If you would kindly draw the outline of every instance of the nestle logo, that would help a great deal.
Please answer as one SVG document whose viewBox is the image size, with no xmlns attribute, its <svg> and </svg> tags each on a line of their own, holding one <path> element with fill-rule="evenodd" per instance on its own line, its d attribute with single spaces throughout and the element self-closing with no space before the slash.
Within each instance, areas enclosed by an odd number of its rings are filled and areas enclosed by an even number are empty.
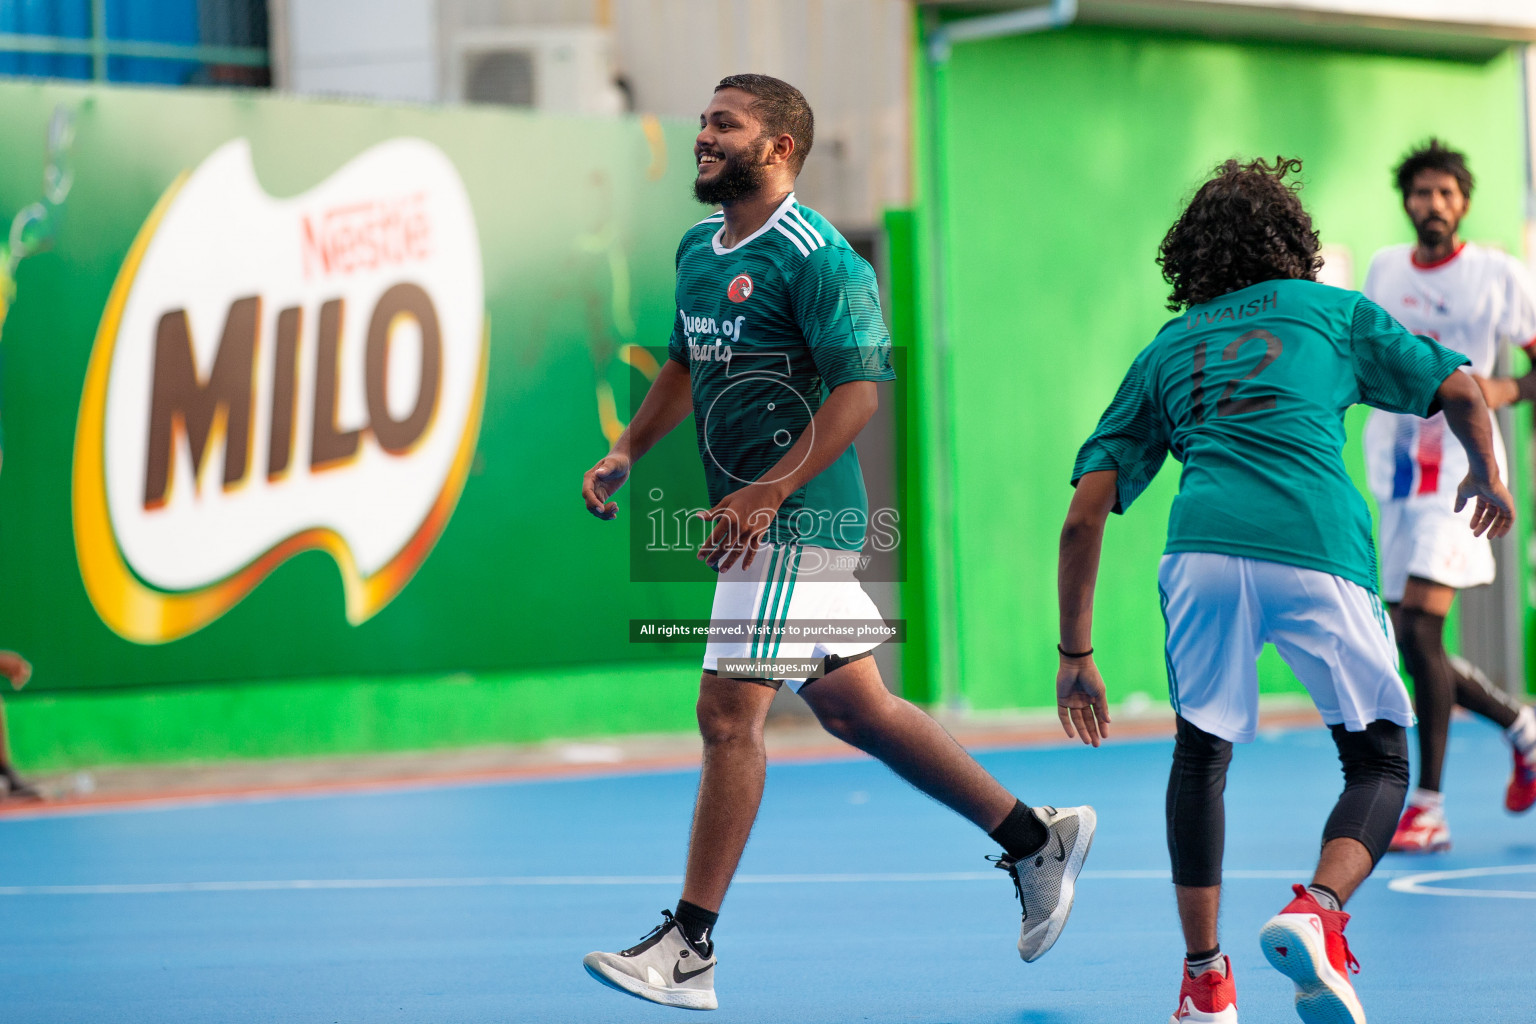
<svg viewBox="0 0 1536 1024">
<path fill-rule="evenodd" d="M 425 210 L 425 194 L 418 193 L 405 197 L 362 202 L 330 209 L 313 216 L 306 214 L 300 219 L 304 277 L 342 275 L 425 260 L 430 256 L 431 225 Z"/>
</svg>

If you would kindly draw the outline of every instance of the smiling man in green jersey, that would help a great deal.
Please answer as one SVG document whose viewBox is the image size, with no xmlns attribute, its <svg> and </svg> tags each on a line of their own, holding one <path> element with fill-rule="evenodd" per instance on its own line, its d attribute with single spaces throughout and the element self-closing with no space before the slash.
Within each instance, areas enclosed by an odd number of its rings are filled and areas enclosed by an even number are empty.
<svg viewBox="0 0 1536 1024">
<path fill-rule="evenodd" d="M 876 382 L 893 378 L 873 272 L 828 221 L 797 202 L 792 187 L 813 140 L 813 113 L 798 89 L 765 75 L 737 75 L 722 80 L 700 120 L 695 197 L 723 209 L 686 231 L 677 253 L 677 316 L 666 360 L 626 432 L 584 477 L 582 498 L 592 515 L 611 521 L 619 508 L 609 497 L 626 481 L 633 463 L 692 412 L 710 496 L 712 530 L 698 554 L 719 572 L 711 619 L 773 625 L 790 620 L 876 620 L 880 614 L 853 574 L 869 516 L 854 440 L 876 410 Z M 1024 909 L 1018 948 L 1024 960 L 1035 960 L 1054 944 L 1070 912 L 1076 880 L 1096 825 L 1091 808 L 1029 808 L 991 777 L 933 719 L 887 690 L 870 655 L 878 639 L 791 643 L 770 633 L 765 639 L 707 645 L 697 707 L 705 753 L 681 901 L 641 943 L 618 953 L 592 952 L 583 962 L 595 980 L 667 1006 L 715 1009 L 713 928 L 758 810 L 765 780 L 764 722 L 778 686 L 788 681 L 830 733 L 878 758 L 907 781 L 987 831 L 1004 850 L 997 863 L 1011 874 Z M 749 679 L 726 669 L 725 660 L 797 659 L 802 667 L 766 664 Z"/>
<path fill-rule="evenodd" d="M 1345 410 L 1354 403 L 1421 417 L 1440 411 L 1467 451 L 1470 470 L 1458 490 L 1457 509 L 1475 498 L 1471 531 L 1502 536 L 1513 522 L 1512 501 L 1497 475 L 1489 412 L 1460 354 L 1408 332 L 1364 295 L 1317 284 L 1319 239 L 1287 176 L 1300 170 L 1300 161 L 1280 159 L 1277 164 L 1227 162 L 1201 188 L 1163 242 L 1159 261 L 1173 289 L 1168 308 L 1181 311 L 1136 358 L 1073 469 L 1074 494 L 1061 539 L 1059 713 L 1068 734 L 1094 735 L 1106 690 L 1091 656 L 1092 605 L 1104 527 L 1110 512 L 1123 513 L 1148 486 L 1169 453 L 1184 465 L 1159 571 L 1170 695 L 1178 719 L 1167 797 L 1167 837 L 1187 953 L 1174 1024 L 1237 1024 L 1231 962 L 1221 953 L 1217 933 L 1224 827 L 1222 795 L 1233 743 L 1252 741 L 1258 723 L 1256 657 L 1271 642 L 1308 690 L 1337 746 L 1346 785 L 1324 829 L 1321 856 L 1310 886 L 1293 885 L 1295 898 L 1260 930 L 1261 945 L 1271 964 L 1294 981 L 1296 1010 L 1307 1023 L 1366 1021 L 1348 975 L 1357 966 L 1345 942 L 1343 905 L 1388 848 L 1408 787 L 1405 727 L 1413 722 L 1411 703 L 1399 677 L 1391 627 L 1379 601 L 1369 511 L 1342 464 Z"/>
</svg>

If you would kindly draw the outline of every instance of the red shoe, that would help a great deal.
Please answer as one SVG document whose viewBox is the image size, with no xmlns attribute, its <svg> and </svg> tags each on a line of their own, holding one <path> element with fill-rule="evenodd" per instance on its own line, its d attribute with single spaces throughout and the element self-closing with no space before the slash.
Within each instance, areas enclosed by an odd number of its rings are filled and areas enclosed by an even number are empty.
<svg viewBox="0 0 1536 1024">
<path fill-rule="evenodd" d="M 1230 959 L 1226 957 L 1226 975 L 1216 970 L 1208 970 L 1196 978 L 1190 978 L 1186 960 L 1177 1010 L 1170 1019 L 1169 1024 L 1237 1024 L 1238 1018 L 1235 1002 L 1235 987 Z"/>
<path fill-rule="evenodd" d="M 1366 1024 L 1365 1014 L 1349 980 L 1349 972 L 1359 973 L 1359 965 L 1349 950 L 1342 931 L 1349 920 L 1349 914 L 1323 909 L 1303 885 L 1293 885 L 1295 899 L 1262 927 L 1260 938 L 1262 950 L 1272 966 L 1292 980 L 1296 987 L 1295 1004 L 1298 1015 L 1306 1024 Z"/>
<path fill-rule="evenodd" d="M 1536 770 L 1517 749 L 1513 754 L 1514 765 L 1513 772 L 1506 791 L 1505 804 L 1507 810 L 1514 813 L 1526 812 L 1536 803 Z"/>
<path fill-rule="evenodd" d="M 1442 811 L 1425 809 L 1409 804 L 1405 809 L 1388 848 L 1390 852 L 1423 853 L 1441 852 L 1452 848 L 1450 834 Z"/>
</svg>

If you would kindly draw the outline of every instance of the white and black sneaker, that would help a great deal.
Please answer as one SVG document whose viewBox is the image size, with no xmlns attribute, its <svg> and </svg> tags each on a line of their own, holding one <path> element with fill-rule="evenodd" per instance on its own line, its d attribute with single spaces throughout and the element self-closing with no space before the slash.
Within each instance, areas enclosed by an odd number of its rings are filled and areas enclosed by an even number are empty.
<svg viewBox="0 0 1536 1024">
<path fill-rule="evenodd" d="M 663 1005 L 698 1010 L 715 1010 L 718 1005 L 713 985 L 713 969 L 716 963 L 712 947 L 702 950 L 689 940 L 670 911 L 662 910 L 664 920 L 635 946 L 616 953 L 592 952 L 583 957 L 584 968 L 594 979 L 614 989 Z"/>
<path fill-rule="evenodd" d="M 1047 843 L 1031 857 L 1016 860 L 1010 856 L 988 857 L 1013 878 L 1023 914 L 1018 950 L 1023 961 L 1033 962 L 1045 954 L 1056 942 L 1071 912 L 1075 894 L 1075 883 L 1091 846 L 1096 826 L 1096 814 L 1091 806 L 1060 809 L 1042 806 L 1030 809 L 1048 830 Z"/>
</svg>

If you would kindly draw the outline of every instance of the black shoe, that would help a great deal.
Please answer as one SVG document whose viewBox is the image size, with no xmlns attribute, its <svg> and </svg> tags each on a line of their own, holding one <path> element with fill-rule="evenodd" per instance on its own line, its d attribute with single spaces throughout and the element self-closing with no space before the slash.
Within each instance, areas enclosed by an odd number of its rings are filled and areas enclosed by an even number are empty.
<svg viewBox="0 0 1536 1024">
<path fill-rule="evenodd" d="M 11 770 L 7 768 L 0 775 L 6 785 L 4 795 L 0 799 L 19 801 L 43 801 L 43 794 L 33 786 L 20 778 Z"/>
</svg>

